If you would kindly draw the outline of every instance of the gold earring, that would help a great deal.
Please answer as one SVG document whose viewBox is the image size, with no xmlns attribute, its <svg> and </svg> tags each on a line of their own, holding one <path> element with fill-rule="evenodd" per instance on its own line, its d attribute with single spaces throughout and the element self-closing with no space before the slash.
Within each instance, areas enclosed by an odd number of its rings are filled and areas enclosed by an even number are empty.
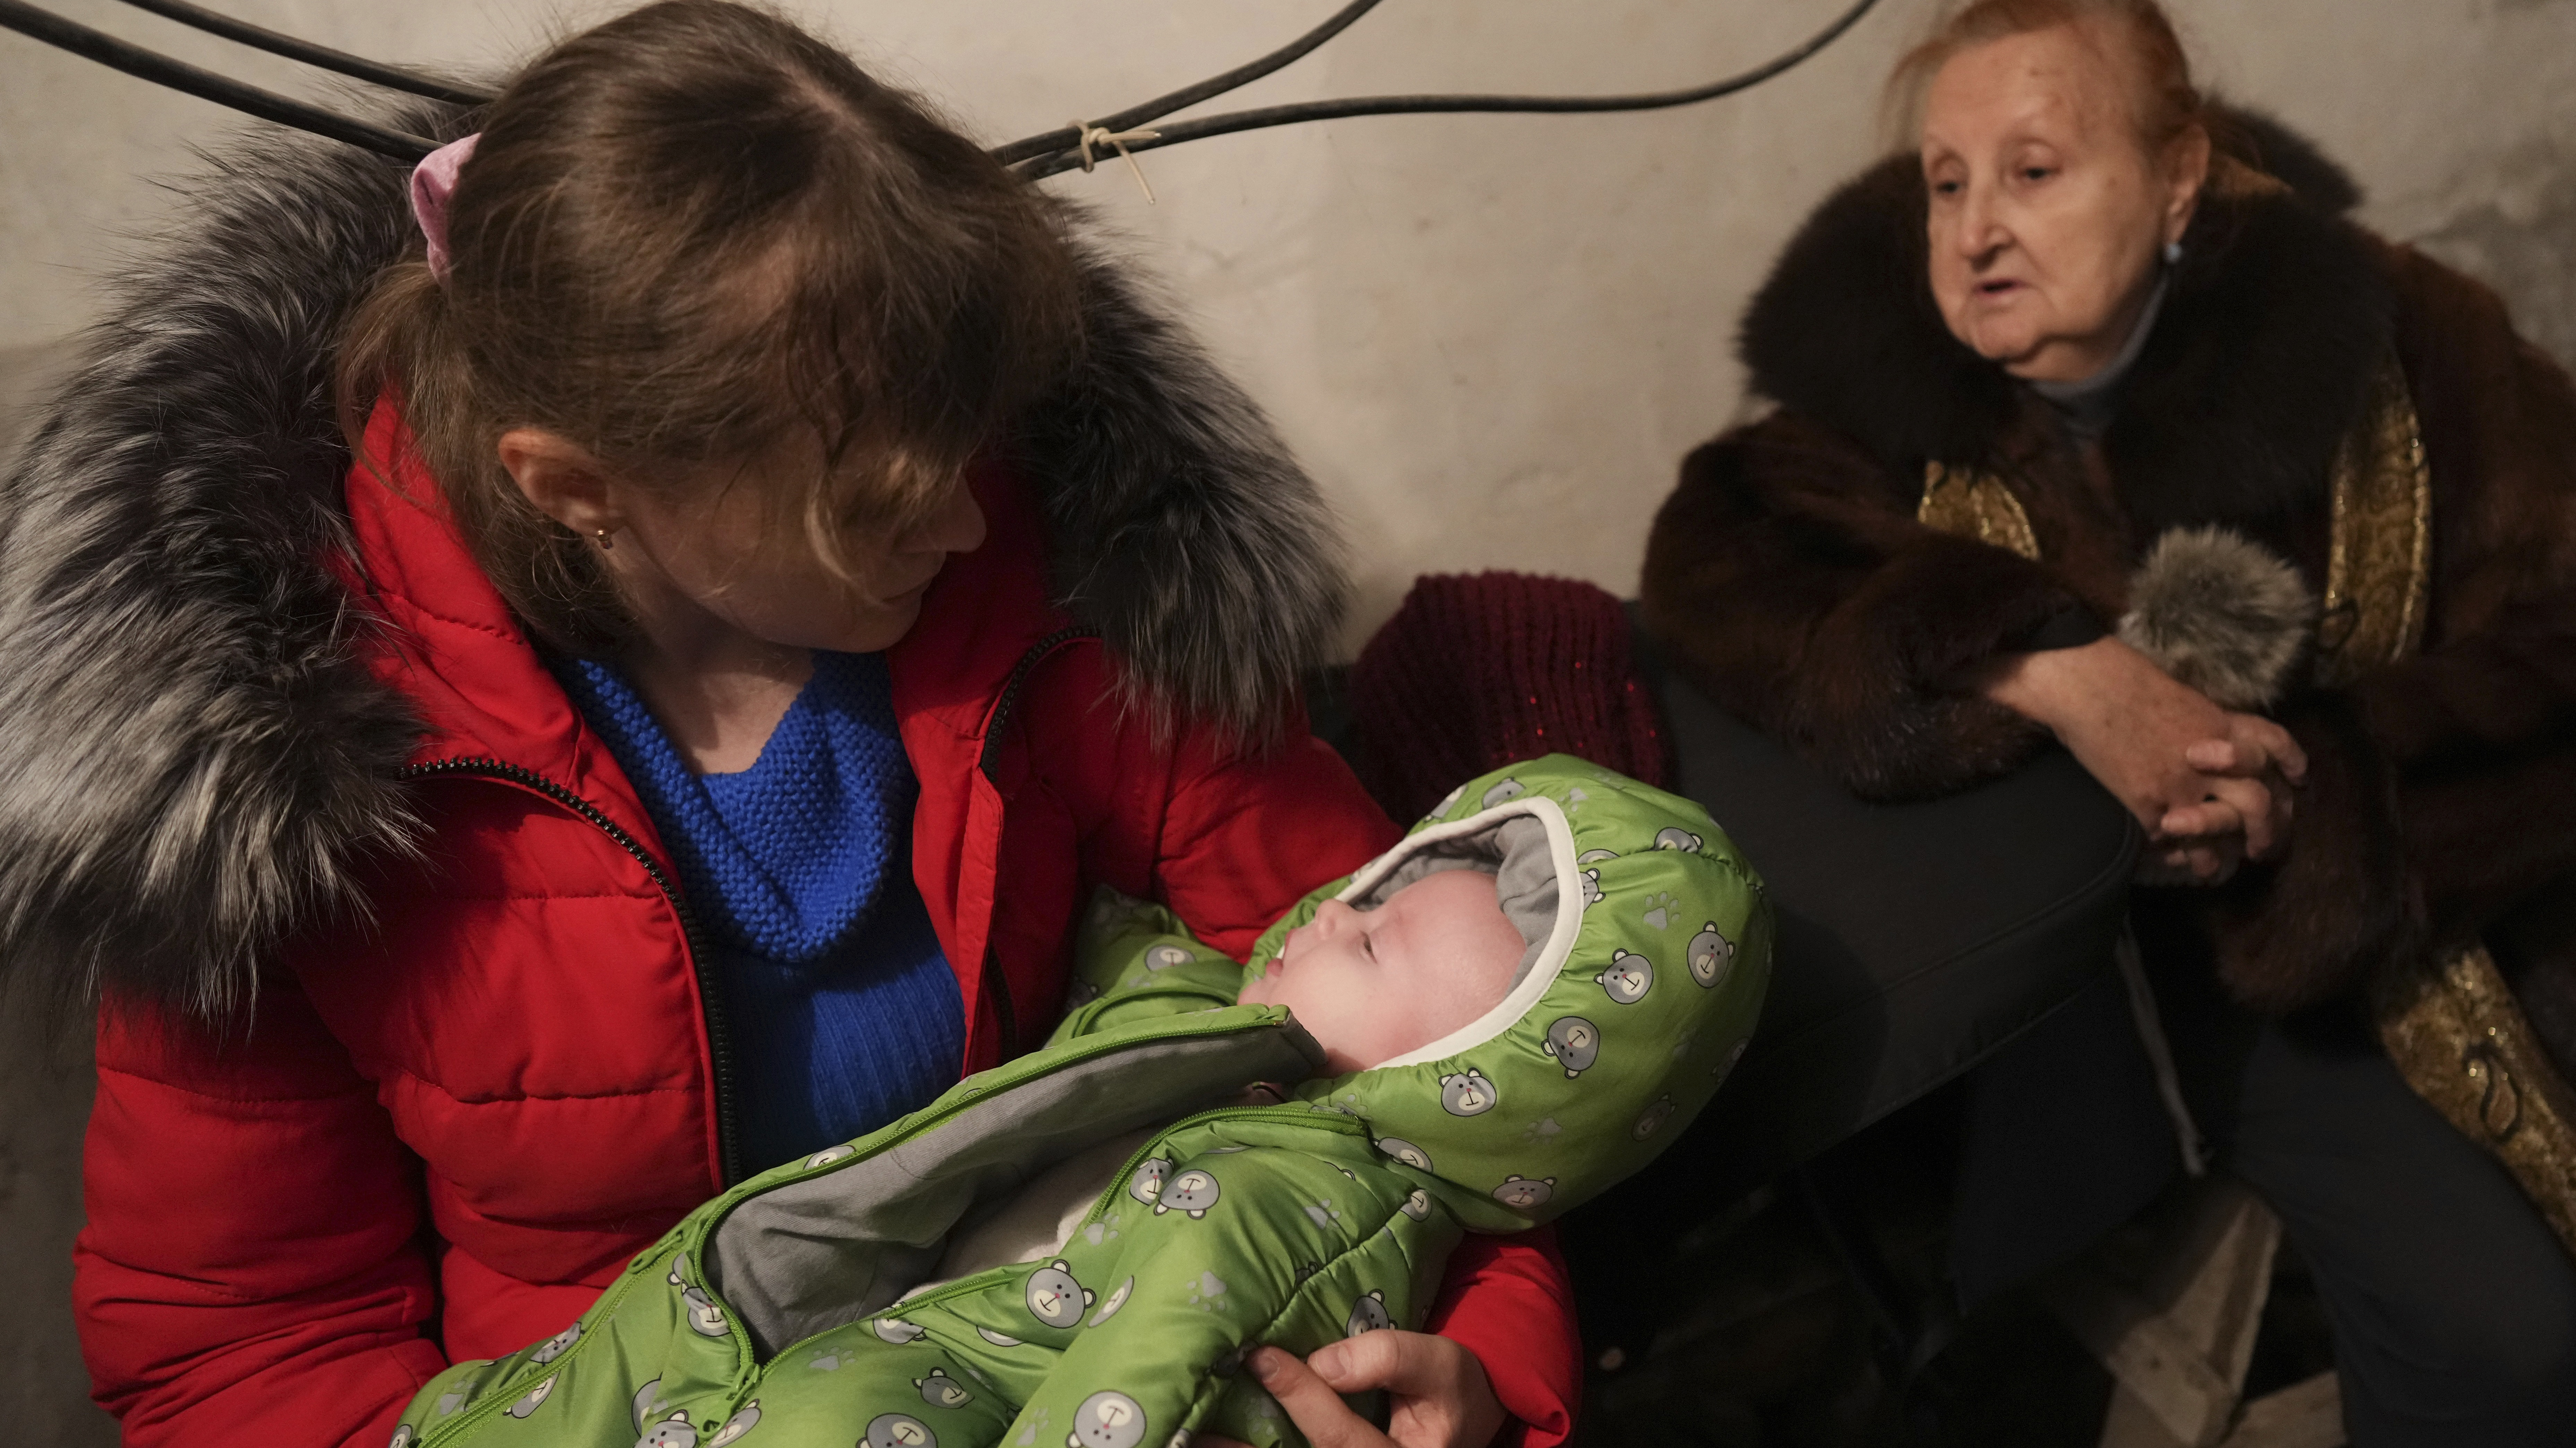
<svg viewBox="0 0 2576 1448">
<path fill-rule="evenodd" d="M 600 547 L 604 551 L 613 549 L 614 544 L 607 529 L 603 527 L 595 530 L 595 537 Z"/>
</svg>

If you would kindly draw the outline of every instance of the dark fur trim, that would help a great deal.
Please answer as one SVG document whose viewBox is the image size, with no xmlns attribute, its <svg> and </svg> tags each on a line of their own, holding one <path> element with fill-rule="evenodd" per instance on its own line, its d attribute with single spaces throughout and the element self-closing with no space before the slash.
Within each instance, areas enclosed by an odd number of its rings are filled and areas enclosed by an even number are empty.
<svg viewBox="0 0 2576 1448">
<path fill-rule="evenodd" d="M 1904 513 L 1845 506 L 1798 512 L 1801 482 L 1861 465 L 1847 441 L 1785 410 L 1693 451 L 1650 534 L 1641 583 L 1643 622 L 1671 651 L 1671 666 L 1732 713 L 1796 748 L 1864 798 L 1888 800 L 1938 796 L 2002 771 L 2033 755 L 2046 740 L 2044 730 L 1968 688 L 1971 671 L 2082 603 L 2049 571 L 2002 549 L 1920 528 Z"/>
<path fill-rule="evenodd" d="M 2324 488 L 2333 453 L 2363 410 L 2373 376 L 2390 353 L 2395 301 L 2360 232 L 2284 193 L 2208 197 L 2187 234 L 2162 315 L 2126 385 L 2120 412 L 2102 442 L 2133 519 L 2149 530 L 2181 523 L 2262 518 Z"/>
<path fill-rule="evenodd" d="M 2160 537 L 2131 579 L 2128 610 L 2118 623 L 2118 636 L 2157 663 L 2168 674 L 2230 710 L 2260 709 L 2277 701 L 2308 640 L 2316 615 L 2316 601 L 2293 564 L 2230 529 L 2213 526 L 2170 530 Z"/>
<path fill-rule="evenodd" d="M 2340 216 L 2360 207 L 2365 193 L 2351 174 L 2305 137 L 2267 113 L 2240 107 L 2223 107 L 2220 113 L 2221 148 L 2238 156 L 2261 171 L 2282 181 L 2306 204 L 2319 211 Z"/>
<path fill-rule="evenodd" d="M 356 661 L 357 616 L 322 560 L 348 544 L 340 487 L 348 460 L 331 420 L 329 353 L 350 301 L 409 238 L 403 169 L 343 146 L 262 130 L 178 189 L 191 229 L 113 282 L 115 302 L 0 492 L 0 766 L 0 959 L 67 997 L 112 984 L 214 1019 L 247 1006 L 261 959 L 283 933 L 352 898 L 352 864 L 364 850 L 401 847 L 415 828 L 393 777 L 418 734 L 403 701 L 376 684 Z"/>
<path fill-rule="evenodd" d="M 2143 526 L 2263 516 L 2322 486 L 2331 453 L 2361 409 L 2391 336 L 2393 300 L 2361 233 L 2289 192 L 2211 187 L 2192 226 L 2156 328 L 2128 380 L 2120 412 L 2103 444 L 2130 510 Z M 1873 168 L 1828 199 L 1791 242 L 1746 314 L 1739 347 L 1756 390 L 1845 434 L 1893 469 L 1916 470 L 1927 460 L 1992 468 L 2016 410 L 2014 382 L 1949 335 L 1926 283 L 1923 185 L 1914 159 L 1896 156 Z"/>
<path fill-rule="evenodd" d="M 84 358 L 0 490 L 0 822 L 0 960 L 71 998 L 111 985 L 213 1019 L 238 1013 L 275 944 L 332 911 L 359 908 L 352 866 L 369 851 L 404 848 L 416 829 L 395 776 L 418 737 L 406 705 L 356 663 L 359 620 L 322 560 L 348 544 L 341 485 L 349 461 L 330 406 L 330 355 L 350 305 L 412 239 L 403 169 L 338 144 L 262 130 L 211 159 L 206 175 L 179 187 L 188 229 L 121 277 L 111 313 L 88 334 Z M 1343 594 L 1339 549 L 1317 494 L 1255 406 L 1101 258 L 1089 257 L 1083 365 L 1034 416 L 1023 442 L 1051 526 L 1050 554 L 1070 608 L 1120 655 L 1139 696 L 1256 735 L 1332 640 Z M 394 119 L 420 133 L 454 133 L 453 118 L 416 108 Z"/>
<path fill-rule="evenodd" d="M 1082 360 L 1062 390 L 1034 412 L 1023 445 L 1044 485 L 1057 589 L 1064 606 L 1099 627 L 1112 651 L 1129 662 L 1138 704 L 1220 720 L 1241 733 L 1267 734 L 1302 669 L 1326 660 L 1337 636 L 1345 599 L 1344 558 L 1338 535 L 1318 492 L 1259 408 L 1166 312 L 1150 304 L 1113 261 L 1093 253 L 1083 271 L 1085 342 Z"/>
<path fill-rule="evenodd" d="M 2017 412 L 2012 381 L 1949 334 L 1926 284 L 1925 191 L 1918 164 L 1912 157 L 1891 157 L 1838 190 L 1812 215 L 1786 248 L 1745 314 L 1737 342 L 1754 391 L 1823 422 L 1898 470 L 1916 471 L 1927 460 L 1991 466 L 1990 449 Z"/>
</svg>

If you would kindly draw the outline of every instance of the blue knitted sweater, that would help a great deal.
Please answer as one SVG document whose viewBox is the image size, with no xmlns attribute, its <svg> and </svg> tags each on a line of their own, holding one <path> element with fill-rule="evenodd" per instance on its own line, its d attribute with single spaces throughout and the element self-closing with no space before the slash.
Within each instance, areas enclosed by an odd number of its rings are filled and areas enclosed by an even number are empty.
<svg viewBox="0 0 2576 1448">
<path fill-rule="evenodd" d="M 762 1169 L 866 1132 L 929 1101 L 958 1077 L 965 1035 L 961 992 L 933 932 L 910 867 L 909 836 L 918 785 L 897 733 L 883 656 L 815 652 L 811 677 L 749 770 L 702 776 L 692 772 L 630 684 L 609 664 L 575 659 L 557 669 L 569 693 L 632 780 L 677 864 L 683 889 L 710 936 L 731 1034 L 745 1160 Z"/>
</svg>

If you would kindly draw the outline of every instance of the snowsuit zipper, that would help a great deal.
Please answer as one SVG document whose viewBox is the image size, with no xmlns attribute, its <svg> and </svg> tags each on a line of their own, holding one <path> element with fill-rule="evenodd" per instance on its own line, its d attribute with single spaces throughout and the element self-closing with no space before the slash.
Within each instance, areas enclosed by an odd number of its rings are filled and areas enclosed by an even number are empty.
<svg viewBox="0 0 2576 1448">
<path fill-rule="evenodd" d="M 399 774 L 404 779 L 457 776 L 492 778 L 522 787 L 562 805 L 596 827 L 642 866 L 669 902 L 677 918 L 696 978 L 710 1057 L 721 1187 L 729 1187 L 747 1175 L 740 1158 L 730 1033 L 719 982 L 713 978 L 713 961 L 692 911 L 667 870 L 641 843 L 586 799 L 531 770 L 488 757 L 463 757 L 407 766 Z"/>
</svg>

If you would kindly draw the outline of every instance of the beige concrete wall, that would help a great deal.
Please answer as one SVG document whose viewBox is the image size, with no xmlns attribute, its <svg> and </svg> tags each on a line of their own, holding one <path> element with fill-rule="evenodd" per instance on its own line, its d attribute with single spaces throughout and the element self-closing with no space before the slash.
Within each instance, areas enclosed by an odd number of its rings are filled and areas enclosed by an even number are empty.
<svg viewBox="0 0 2576 1448">
<path fill-rule="evenodd" d="M 1216 141 L 1147 158 L 1162 204 L 1148 209 L 1120 169 L 1055 183 L 1134 235 L 1138 269 L 1166 278 L 1218 349 L 1269 404 L 1350 523 L 1363 586 L 1354 639 L 1423 571 L 1507 567 L 1571 574 L 1629 591 L 1643 534 L 1679 455 L 1739 412 L 1741 380 L 1728 341 L 1742 302 L 1805 209 L 1876 150 L 1875 87 L 1889 60 L 1929 22 L 1933 0 L 1885 0 L 1883 12 L 1806 69 L 1743 98 L 1689 111 L 1620 118 L 1408 118 L 1363 120 Z M 2535 337 L 2576 357 L 2576 4 L 2566 0 L 2173 0 L 2214 81 L 2317 135 L 2372 191 L 2366 218 L 2498 283 Z M 1263 50 L 1327 11 L 1329 0 L 1094 0 L 1079 7 L 1011 0 L 794 0 L 879 65 L 940 98 L 975 132 L 996 140 L 1110 110 Z M 119 236 L 181 225 L 144 177 L 187 165 L 186 144 L 230 124 L 224 113 L 0 33 L 0 352 L 59 339 L 96 305 L 87 285 Z M 1629 89 L 1691 82 L 1765 56 L 1820 24 L 1842 0 L 1393 0 L 1329 49 L 1237 98 L 1242 104 L 1383 89 Z M 314 0 L 219 0 L 241 16 L 384 58 L 491 65 L 600 6 L 565 9 L 513 0 L 427 5 Z M 72 1221 L 67 1157 L 79 1096 L 33 1074 L 1 1091 L 0 1197 L 0 1239 L 58 1256 Z M 70 1425 L 76 1408 L 13 1398 L 70 1389 L 58 1308 L 45 1321 L 0 1316 L 0 1360 L 30 1363 L 27 1334 L 51 1346 L 40 1370 L 0 1376 L 0 1419 Z M 285 89 L 311 89 L 302 73 L 99 0 L 56 0 L 61 11 Z"/>
<path fill-rule="evenodd" d="M 1119 169 L 1057 183 L 1136 236 L 1139 267 L 1168 279 L 1330 488 L 1358 540 L 1362 595 L 1353 638 L 1383 615 L 1415 572 L 1497 566 L 1564 572 L 1630 590 L 1643 531 L 1679 454 L 1736 412 L 1740 383 L 1727 340 L 1743 299 L 1804 209 L 1875 150 L 1874 89 L 1889 59 L 1928 24 L 1934 0 L 1888 0 L 1848 41 L 1792 76 L 1743 98 L 1649 117 L 1379 118 L 1220 140 L 1148 158 L 1162 205 L 1148 208 Z M 2562 0 L 2176 0 L 2212 80 L 2319 135 L 2370 187 L 2369 220 L 2497 280 L 2541 339 L 2576 354 L 2576 284 L 2563 260 L 2576 240 L 2576 5 Z M 800 0 L 795 6 L 995 139 L 1111 109 L 1264 48 L 1327 10 L 1323 0 L 1231 0 L 1219 6 L 1104 0 L 1072 10 L 1025 0 Z M 1680 83 L 1731 69 L 1807 33 L 1844 0 L 1397 0 L 1318 55 L 1242 95 L 1245 102 L 1398 88 L 1607 89 Z M 209 107 L 0 35 L 0 347 L 51 339 L 80 322 L 111 235 L 174 224 L 143 176 L 185 164 L 183 142 L 228 123 Z M 488 65 L 600 6 L 565 9 L 513 0 L 435 6 L 229 0 L 236 13 L 370 54 Z M 305 82 L 295 67 L 238 51 L 102 0 L 60 0 L 64 11 L 290 89 Z"/>
</svg>

